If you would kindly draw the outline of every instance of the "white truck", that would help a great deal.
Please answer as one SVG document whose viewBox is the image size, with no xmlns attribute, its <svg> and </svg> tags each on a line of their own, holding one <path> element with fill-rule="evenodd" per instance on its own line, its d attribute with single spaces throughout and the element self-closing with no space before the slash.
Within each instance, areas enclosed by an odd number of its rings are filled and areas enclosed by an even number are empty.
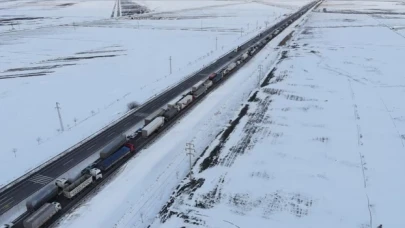
<svg viewBox="0 0 405 228">
<path fill-rule="evenodd" d="M 236 64 L 238 63 L 234 62 L 230 64 L 229 64 L 227 68 L 224 70 L 223 75 L 225 76 L 226 75 L 231 71 L 238 65 Z"/>
<path fill-rule="evenodd" d="M 158 129 L 164 125 L 164 117 L 156 117 L 156 118 L 142 129 L 142 136 L 146 138 L 147 137 L 149 136 Z"/>
<path fill-rule="evenodd" d="M 102 178 L 102 174 L 100 170 L 96 168 L 92 168 L 87 175 L 86 173 L 71 184 L 64 188 L 63 191 L 64 196 L 68 198 L 69 199 L 73 198 L 75 196 L 88 186 L 95 180 Z"/>
<path fill-rule="evenodd" d="M 159 108 L 159 109 L 155 111 L 147 117 L 146 117 L 144 121 L 145 123 L 145 125 L 149 124 L 152 120 L 158 116 L 161 116 L 166 110 L 163 108 Z"/>
<path fill-rule="evenodd" d="M 242 55 L 242 60 L 246 60 L 249 56 L 249 53 L 247 52 Z"/>
<path fill-rule="evenodd" d="M 213 85 L 213 82 L 210 80 L 206 80 L 204 84 L 204 85 L 207 89 Z"/>
<path fill-rule="evenodd" d="M 59 202 L 54 202 L 52 203 L 46 203 L 40 208 L 23 221 L 23 224 L 24 228 L 38 228 L 40 227 L 46 222 L 59 211 L 63 208 L 61 206 Z"/>
<path fill-rule="evenodd" d="M 193 96 L 192 95 L 188 95 L 186 96 L 176 103 L 180 106 L 181 109 L 184 109 L 187 105 L 191 103 L 193 99 Z"/>
<path fill-rule="evenodd" d="M 64 178 L 58 178 L 55 183 L 55 185 L 62 189 L 63 189 L 69 185 L 70 183 L 68 179 Z"/>
<path fill-rule="evenodd" d="M 191 92 L 193 92 L 197 90 L 204 84 L 204 80 L 200 81 L 193 86 L 192 85 Z"/>
</svg>

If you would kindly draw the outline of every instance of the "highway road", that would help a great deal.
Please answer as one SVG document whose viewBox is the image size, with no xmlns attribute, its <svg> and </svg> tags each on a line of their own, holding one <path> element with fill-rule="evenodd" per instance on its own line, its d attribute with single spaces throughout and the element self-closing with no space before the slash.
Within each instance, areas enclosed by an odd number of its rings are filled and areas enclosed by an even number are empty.
<svg viewBox="0 0 405 228">
<path fill-rule="evenodd" d="M 262 32 L 263 36 L 259 37 L 259 35 L 253 38 L 240 46 L 240 51 L 228 53 L 220 59 L 203 69 L 168 91 L 166 91 L 159 95 L 150 102 L 136 111 L 135 113 L 126 117 L 114 125 L 97 135 L 80 146 L 39 170 L 13 186 L 1 192 L 0 197 L 0 215 L 4 213 L 8 210 L 34 193 L 38 190 L 58 177 L 76 165 L 96 152 L 107 143 L 118 135 L 128 130 L 136 124 L 144 119 L 144 117 L 150 114 L 178 96 L 195 84 L 201 80 L 206 78 L 210 73 L 219 71 L 229 63 L 235 60 L 240 54 L 245 52 L 251 46 L 288 22 L 292 18 L 287 18 L 267 29 L 266 31 Z M 136 139 L 135 144 L 136 148 L 140 148 L 147 142 L 137 141 L 142 139 Z M 308 5 L 292 16 L 302 13 L 312 7 Z"/>
</svg>

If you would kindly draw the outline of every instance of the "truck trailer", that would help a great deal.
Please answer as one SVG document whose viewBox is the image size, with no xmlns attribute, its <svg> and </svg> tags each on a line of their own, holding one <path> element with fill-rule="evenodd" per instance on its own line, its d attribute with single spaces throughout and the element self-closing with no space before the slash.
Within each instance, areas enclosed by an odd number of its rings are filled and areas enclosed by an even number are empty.
<svg viewBox="0 0 405 228">
<path fill-rule="evenodd" d="M 163 115 L 164 116 L 166 120 L 170 119 L 176 115 L 179 111 L 177 108 L 168 108 Z"/>
<path fill-rule="evenodd" d="M 38 228 L 40 227 L 56 214 L 56 213 L 62 209 L 61 205 L 57 202 L 52 202 L 54 203 L 46 203 L 40 208 L 23 221 L 23 224 L 24 228 Z"/>
<path fill-rule="evenodd" d="M 179 108 L 184 109 L 187 105 L 191 103 L 193 99 L 193 96 L 192 95 L 188 95 L 184 97 L 179 101 L 176 103 L 181 107 Z"/>
<path fill-rule="evenodd" d="M 104 171 L 108 170 L 108 169 L 119 161 L 126 156 L 135 149 L 133 145 L 129 143 L 125 144 L 125 145 L 105 159 L 98 164 L 98 168 L 102 171 Z M 152 121 L 153 122 L 156 120 Z"/>
<path fill-rule="evenodd" d="M 200 96 L 204 93 L 206 92 L 207 88 L 204 86 L 200 87 L 197 91 L 193 92 L 193 94 L 194 98 L 198 98 Z"/>
<path fill-rule="evenodd" d="M 157 130 L 164 125 L 164 117 L 157 117 L 150 123 L 142 129 L 142 136 L 146 138 L 147 137 L 149 136 Z"/>
<path fill-rule="evenodd" d="M 193 92 L 197 90 L 202 86 L 203 86 L 204 82 L 204 80 L 203 80 L 201 81 L 200 81 L 193 86 L 192 85 L 191 91 Z"/>
<path fill-rule="evenodd" d="M 110 155 L 121 146 L 126 142 L 126 136 L 122 134 L 121 134 L 111 141 L 105 146 L 101 149 L 100 156 L 102 159 L 106 158 Z"/>
<path fill-rule="evenodd" d="M 165 111 L 165 109 L 164 108 L 160 108 L 154 112 L 147 117 L 146 117 L 144 121 L 146 126 L 148 124 L 152 121 L 152 120 L 158 116 L 161 116 Z"/>
<path fill-rule="evenodd" d="M 37 209 L 43 205 L 44 203 L 48 201 L 54 197 L 58 194 L 58 187 L 57 187 L 54 185 L 50 185 L 40 190 L 34 195 L 29 199 L 26 202 L 26 206 L 28 211 L 33 211 Z"/>
<path fill-rule="evenodd" d="M 93 178 L 91 175 L 87 174 L 85 174 L 64 189 L 63 192 L 64 196 L 69 199 L 73 198 L 75 196 L 88 186 L 93 182 Z"/>
<path fill-rule="evenodd" d="M 204 84 L 204 85 L 207 89 L 211 87 L 213 84 L 214 83 L 210 80 L 206 80 Z"/>
</svg>

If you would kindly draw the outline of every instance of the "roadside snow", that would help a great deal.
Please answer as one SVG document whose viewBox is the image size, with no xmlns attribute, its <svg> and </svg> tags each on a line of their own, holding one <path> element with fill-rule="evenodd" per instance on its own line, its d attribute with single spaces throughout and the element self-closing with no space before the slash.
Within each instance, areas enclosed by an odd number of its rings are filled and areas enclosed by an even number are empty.
<svg viewBox="0 0 405 228">
<path fill-rule="evenodd" d="M 214 142 L 193 167 L 194 181 L 184 180 L 160 213 L 160 217 L 155 220 L 151 228 L 180 227 L 276 227 L 280 228 L 301 227 L 350 227 L 375 228 L 381 224 L 385 227 L 405 227 L 405 220 L 401 209 L 405 201 L 403 194 L 405 186 L 401 180 L 405 170 L 403 163 L 405 159 L 405 105 L 402 99 L 405 95 L 405 79 L 402 73 L 402 61 L 405 57 L 405 38 L 383 25 L 388 19 L 380 18 L 376 20 L 374 15 L 313 13 L 303 28 L 295 31 L 291 42 L 279 50 L 283 52 L 280 61 L 268 75 L 257 95 L 248 102 L 247 114 L 240 114 L 241 118 L 230 136 L 225 138 L 223 143 Z M 220 135 L 217 139 L 225 137 Z"/>
<path fill-rule="evenodd" d="M 0 146 L 2 159 L 0 186 L 4 185 L 27 172 L 100 129 L 126 112 L 126 104 L 134 100 L 141 103 L 222 55 L 253 36 L 264 27 L 266 21 L 270 21 L 269 25 L 281 20 L 284 14 L 293 11 L 255 3 L 244 4 L 173 13 L 167 15 L 176 16 L 176 21 L 170 18 L 161 20 L 127 20 L 121 19 L 83 20 L 74 24 L 51 25 L 33 29 L 17 29 L 0 33 L 2 49 L 0 56 L 0 77 L 9 77 L 9 79 L 0 79 L 0 136 L 5 139 Z M 60 103 L 65 132 L 60 133 L 58 116 L 55 107 L 56 101 Z M 169 57 L 171 57 L 173 73 L 169 75 Z M 29 3 L 30 7 L 40 7 L 38 3 Z M 48 13 L 48 6 L 41 10 Z M 10 9 L 2 9 L 7 13 Z M 216 37 L 218 41 L 216 50 Z"/>
<path fill-rule="evenodd" d="M 154 143 L 130 160 L 117 177 L 109 182 L 103 189 L 77 209 L 62 220 L 59 227 L 147 227 L 154 219 L 163 204 L 168 200 L 171 193 L 177 185 L 188 173 L 189 159 L 186 155 L 185 149 L 186 143 L 193 143 L 195 151 L 193 162 L 214 139 L 233 117 L 240 104 L 258 84 L 258 65 L 262 64 L 263 69 L 269 69 L 272 64 L 271 59 L 276 60 L 277 53 L 272 51 L 275 46 L 269 45 L 223 85 L 204 99 L 199 105 L 192 110 Z M 233 89 L 238 86 L 238 90 Z"/>
</svg>

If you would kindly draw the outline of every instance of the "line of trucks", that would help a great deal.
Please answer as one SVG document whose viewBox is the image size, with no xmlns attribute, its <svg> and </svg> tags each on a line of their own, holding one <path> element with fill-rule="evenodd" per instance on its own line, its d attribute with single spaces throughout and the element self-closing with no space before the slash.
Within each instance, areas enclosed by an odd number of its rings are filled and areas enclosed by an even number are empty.
<svg viewBox="0 0 405 228">
<path fill-rule="evenodd" d="M 127 142 L 127 137 L 124 135 L 119 135 L 100 150 L 99 155 L 100 159 L 83 170 L 78 178 L 74 180 L 70 180 L 65 178 L 58 178 L 53 185 L 49 185 L 38 192 L 26 202 L 27 211 L 31 212 L 31 215 L 24 220 L 23 224 L 25 228 L 39 228 L 60 211 L 62 207 L 60 203 L 52 200 L 58 195 L 62 195 L 68 199 L 72 199 L 94 182 L 104 177 L 102 173 L 108 170 L 119 161 L 135 150 L 134 145 Z M 192 89 L 185 94 L 177 101 L 169 102 L 165 108 L 160 108 L 148 116 L 144 120 L 145 126 L 137 131 L 142 137 L 146 138 L 155 133 L 168 121 L 177 115 L 180 111 L 184 109 L 196 99 L 205 93 L 216 83 L 228 75 L 239 65 L 247 61 L 250 56 L 256 51 L 258 47 L 253 47 L 247 51 L 237 60 L 231 63 L 218 73 L 212 73 L 205 79 L 200 81 L 190 88 Z"/>
<path fill-rule="evenodd" d="M 53 183 L 42 189 L 26 201 L 26 205 L 27 211 L 31 213 L 23 222 L 23 226 L 26 228 L 39 228 L 49 220 L 63 208 L 60 203 L 52 200 L 59 195 L 71 200 L 96 181 L 103 178 L 103 172 L 105 172 L 121 160 L 129 155 L 130 153 L 135 151 L 134 145 L 130 143 L 127 143 L 127 139 L 125 135 L 119 135 L 100 150 L 99 155 L 100 158 L 94 163 L 82 170 L 80 175 L 75 180 L 71 180 L 64 178 L 59 178 Z"/>
<path fill-rule="evenodd" d="M 103 178 L 103 173 L 107 171 L 121 160 L 129 155 L 130 153 L 135 151 L 134 145 L 127 142 L 128 138 L 124 135 L 119 135 L 100 150 L 98 160 L 84 169 L 79 177 L 74 180 L 70 180 L 65 178 L 58 178 L 53 184 L 49 185 L 42 189 L 26 201 L 27 211 L 31 213 L 23 222 L 24 228 L 39 228 L 55 215 L 62 210 L 62 205 L 54 200 L 56 196 L 61 195 L 68 199 L 72 199 L 96 181 Z M 183 95 L 180 100 L 169 102 L 166 107 L 158 109 L 144 119 L 144 127 L 138 129 L 132 137 L 138 137 L 139 135 L 146 138 L 157 132 L 167 122 L 177 115 L 180 111 L 184 109 L 199 97 L 208 91 L 213 85 L 218 83 L 225 77 L 234 71 L 237 66 L 245 62 L 259 49 L 280 32 L 278 28 L 262 41 L 251 47 L 236 60 L 217 72 L 212 73 L 206 78 L 200 81 L 191 87 L 190 91 Z M 282 28 L 286 27 L 294 21 L 291 18 Z M 239 46 L 234 52 L 239 52 L 241 48 Z M 6 225 L 3 227 L 12 227 L 12 225 Z M 258 37 L 262 37 L 261 33 Z"/>
</svg>

